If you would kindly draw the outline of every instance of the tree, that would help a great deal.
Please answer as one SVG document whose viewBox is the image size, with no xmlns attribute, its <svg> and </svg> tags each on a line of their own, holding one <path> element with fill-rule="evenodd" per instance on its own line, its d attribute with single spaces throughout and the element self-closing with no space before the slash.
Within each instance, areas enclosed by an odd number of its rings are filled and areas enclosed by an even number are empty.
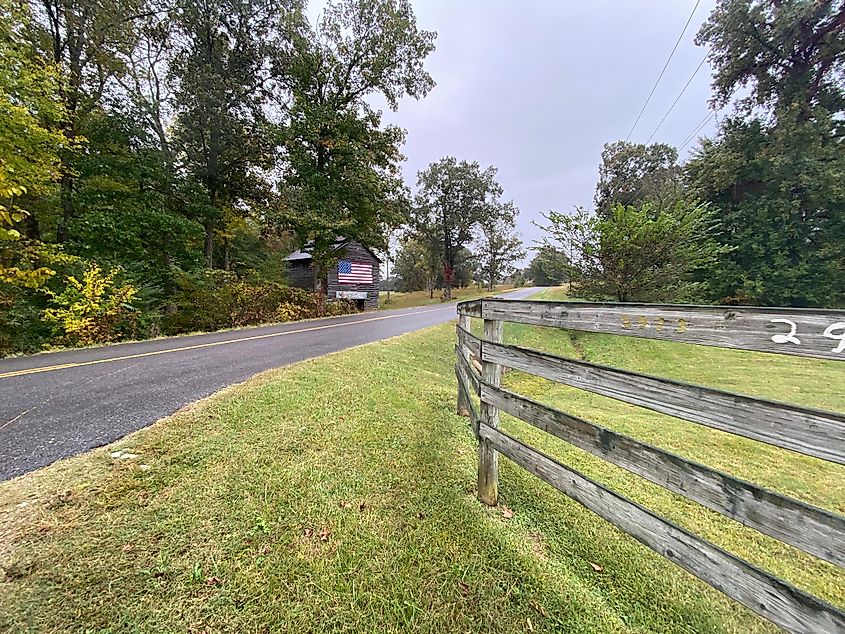
<svg viewBox="0 0 845 634">
<path fill-rule="evenodd" d="M 336 257 L 334 246 L 338 236 L 353 239 L 379 250 L 384 248 L 384 229 L 402 222 L 408 199 L 398 168 L 405 131 L 393 126 L 381 127 L 381 114 L 368 103 L 367 98 L 379 93 L 394 111 L 403 95 L 421 99 L 435 84 L 422 64 L 434 47 L 435 33 L 418 29 L 408 0 L 345 0 L 327 5 L 315 29 L 298 13 L 293 13 L 286 29 L 295 51 L 286 59 L 285 77 L 292 94 L 287 125 L 282 130 L 285 163 L 283 181 L 285 203 L 279 207 L 279 220 L 294 232 L 300 244 L 309 243 L 317 274 L 315 278 L 320 292 L 324 273 Z"/>
<path fill-rule="evenodd" d="M 41 10 L 29 29 L 29 38 L 35 48 L 48 55 L 59 72 L 59 94 L 65 114 L 58 127 L 66 138 L 61 147 L 61 214 L 56 224 L 56 241 L 62 243 L 68 241 L 70 221 L 75 217 L 74 187 L 76 154 L 73 150 L 88 117 L 100 105 L 111 80 L 123 71 L 122 57 L 134 46 L 135 34 L 133 22 L 140 8 L 140 0 L 40 0 Z"/>
<path fill-rule="evenodd" d="M 226 220 L 241 213 L 246 200 L 260 198 L 265 184 L 261 172 L 272 168 L 276 156 L 265 104 L 274 91 L 277 77 L 273 62 L 284 43 L 278 41 L 282 17 L 291 10 L 290 3 L 281 4 L 264 0 L 204 0 L 180 5 L 174 10 L 177 34 L 184 39 L 184 45 L 174 58 L 173 70 L 178 80 L 176 130 L 176 139 L 189 175 L 203 190 L 206 200 L 197 213 L 205 228 L 204 255 L 207 268 L 213 268 L 215 235 L 223 235 L 224 263 L 229 262 Z"/>
<path fill-rule="evenodd" d="M 568 280 L 569 272 L 569 260 L 563 251 L 551 245 L 547 244 L 536 248 L 536 254 L 529 264 L 525 274 L 537 286 L 557 286 Z"/>
<path fill-rule="evenodd" d="M 492 291 L 497 280 L 501 280 L 512 272 L 515 268 L 514 263 L 525 256 L 522 242 L 515 233 L 514 220 L 517 211 L 512 203 L 506 203 L 496 215 L 480 223 L 482 231 L 479 249 L 480 269 L 487 281 L 488 290 Z"/>
<path fill-rule="evenodd" d="M 682 194 L 681 170 L 677 163 L 677 150 L 671 146 L 659 143 L 648 145 L 619 141 L 604 145 L 595 197 L 596 211 L 601 215 L 610 215 L 613 208 L 618 205 L 639 205 L 645 202 L 653 203 L 655 208 L 672 207 Z"/>
<path fill-rule="evenodd" d="M 845 2 L 745 2 L 721 0 L 699 33 L 697 42 L 711 45 L 710 59 L 714 69 L 714 105 L 725 106 L 743 85 L 749 94 L 736 102 L 735 115 L 725 118 L 715 139 L 705 141 L 686 166 L 686 179 L 693 194 L 710 202 L 720 221 L 719 241 L 729 247 L 712 274 L 713 300 L 729 302 L 807 306 L 832 306 L 845 304 L 845 281 L 840 273 L 845 266 L 845 154 L 843 148 L 845 103 Z"/>
<path fill-rule="evenodd" d="M 443 275 L 444 300 L 451 300 L 451 290 L 453 285 L 457 254 L 473 240 L 474 232 L 482 222 L 493 223 L 503 214 L 506 207 L 499 199 L 503 191 L 495 179 L 496 169 L 491 166 L 482 170 L 477 162 L 459 161 L 453 157 L 445 157 L 418 173 L 418 189 L 411 217 L 411 225 L 416 235 L 425 236 L 437 243 Z"/>
<path fill-rule="evenodd" d="M 416 291 L 425 289 L 429 290 L 432 297 L 440 268 L 437 252 L 432 250 L 430 246 L 414 238 L 405 238 L 402 243 L 396 259 L 394 272 L 400 280 L 399 290 L 406 292 Z"/>
<path fill-rule="evenodd" d="M 705 207 L 681 202 L 673 210 L 657 212 L 649 202 L 638 207 L 617 205 L 608 216 L 591 215 L 585 209 L 577 209 L 575 214 L 569 215 L 553 211 L 544 216 L 548 221 L 549 242 L 573 246 L 573 258 L 570 264 L 573 292 L 588 299 L 605 299 L 609 297 L 621 302 L 636 301 L 687 301 L 701 294 L 703 283 L 696 280 L 695 273 L 707 269 L 719 254 L 720 249 L 713 239 L 714 223 L 712 215 Z"/>
<path fill-rule="evenodd" d="M 52 126 L 65 120 L 65 112 L 59 99 L 59 78 L 57 65 L 34 53 L 25 38 L 26 30 L 30 27 L 32 18 L 28 4 L 19 5 L 9 0 L 0 0 L 0 64 L 4 70 L 0 74 L 0 117 L 4 123 L 0 127 L 0 284 L 37 288 L 55 272 L 46 267 L 26 265 L 34 259 L 23 253 L 29 247 L 19 242 L 22 236 L 21 228 L 32 220 L 30 211 L 24 207 L 35 197 L 47 193 L 60 173 L 60 152 L 66 138 Z M 4 304 L 2 293 L 0 288 L 0 303 Z"/>
<path fill-rule="evenodd" d="M 710 45 L 709 59 L 713 69 L 714 106 L 725 106 L 740 87 L 750 86 L 749 94 L 737 103 L 747 114 L 760 107 L 782 116 L 791 111 L 803 120 L 812 118 L 815 111 L 840 112 L 845 106 L 845 92 L 842 81 L 842 62 L 845 51 L 845 2 L 838 0 L 823 2 L 807 2 L 800 0 L 771 1 L 720 0 L 697 35 L 696 43 Z"/>
</svg>

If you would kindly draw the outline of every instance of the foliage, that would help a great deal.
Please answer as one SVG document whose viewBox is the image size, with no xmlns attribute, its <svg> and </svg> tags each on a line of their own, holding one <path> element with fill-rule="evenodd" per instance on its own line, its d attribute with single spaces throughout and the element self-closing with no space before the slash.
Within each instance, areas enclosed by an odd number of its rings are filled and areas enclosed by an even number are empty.
<svg viewBox="0 0 845 634">
<path fill-rule="evenodd" d="M 427 289 L 433 291 L 439 271 L 439 260 L 436 253 L 427 248 L 425 244 L 413 238 L 402 241 L 395 263 L 394 272 L 399 279 L 398 291 L 409 292 Z"/>
<path fill-rule="evenodd" d="M 256 174 L 273 168 L 276 151 L 264 105 L 273 93 L 276 76 L 274 56 L 283 45 L 278 40 L 282 18 L 292 7 L 290 3 L 232 0 L 206 0 L 182 5 L 177 9 L 174 27 L 179 36 L 175 41 L 184 43 L 176 53 L 173 68 L 179 88 L 175 96 L 177 106 L 175 144 L 183 155 L 189 178 L 199 185 L 203 195 L 198 217 L 205 226 L 204 255 L 208 269 L 214 265 L 215 232 L 226 229 L 226 216 L 236 217 L 246 202 L 261 199 L 266 185 Z"/>
<path fill-rule="evenodd" d="M 721 1 L 699 33 L 698 40 L 711 46 L 716 105 L 723 105 L 745 85 L 748 95 L 737 102 L 736 115 L 724 119 L 716 139 L 705 141 L 685 168 L 691 194 L 710 202 L 720 221 L 719 240 L 728 248 L 711 273 L 714 300 L 720 301 L 775 305 L 818 306 L 845 306 L 845 283 L 840 272 L 845 268 L 845 153 L 841 150 L 845 109 L 845 2 L 808 3 L 795 0 L 779 3 Z"/>
<path fill-rule="evenodd" d="M 674 147 L 660 143 L 648 145 L 620 141 L 604 145 L 595 197 L 596 211 L 601 215 L 611 215 L 615 205 L 639 205 L 645 202 L 651 202 L 657 209 L 672 207 L 682 194 L 681 171 L 677 163 L 677 151 Z"/>
<path fill-rule="evenodd" d="M 537 286 L 558 286 L 569 279 L 569 259 L 561 249 L 545 243 L 535 249 L 536 254 L 531 261 L 525 273 L 528 278 Z"/>
<path fill-rule="evenodd" d="M 514 221 L 517 211 L 511 202 L 502 206 L 500 215 L 481 222 L 481 241 L 479 247 L 479 272 L 486 281 L 488 289 L 492 290 L 497 281 L 502 280 L 513 272 L 516 262 L 525 256 L 521 239 L 515 234 Z"/>
<path fill-rule="evenodd" d="M 235 328 L 273 322 L 283 322 L 316 317 L 321 313 L 319 298 L 314 294 L 297 288 L 287 287 L 276 282 L 258 281 L 249 281 L 239 278 L 232 273 L 220 270 L 208 270 L 195 274 L 180 274 L 178 281 L 178 289 L 174 297 L 175 311 L 164 318 L 163 327 L 164 334 L 177 334 L 195 331 L 211 331 L 223 328 Z M 343 300 L 330 303 L 327 308 L 328 315 L 348 314 L 357 310 L 354 302 Z"/>
<path fill-rule="evenodd" d="M 710 46 L 710 62 L 714 69 L 713 87 L 715 92 L 714 103 L 718 106 L 725 106 L 740 87 L 749 87 L 748 95 L 737 103 L 748 114 L 761 107 L 782 114 L 796 107 L 802 120 L 812 118 L 814 111 L 841 112 L 845 106 L 845 90 L 842 79 L 845 44 L 845 2 L 838 0 L 823 2 L 807 2 L 800 0 L 777 2 L 757 0 L 720 0 L 709 18 L 699 31 L 696 42 Z"/>
<path fill-rule="evenodd" d="M 97 264 L 89 265 L 80 280 L 73 276 L 67 278 L 65 287 L 60 293 L 48 292 L 53 307 L 44 310 L 45 319 L 55 324 L 61 333 L 61 342 L 73 345 L 89 345 L 108 342 L 134 334 L 136 311 L 132 304 L 138 290 L 130 284 L 119 282 L 116 278 L 122 272 L 118 269 L 104 273 Z"/>
<path fill-rule="evenodd" d="M 636 301 L 687 301 L 703 295 L 705 284 L 696 280 L 695 274 L 708 268 L 722 251 L 713 238 L 714 222 L 712 213 L 704 206 L 678 202 L 673 210 L 657 211 L 649 202 L 638 207 L 617 205 L 606 218 L 591 214 L 580 208 L 572 216 L 553 211 L 544 216 L 550 224 L 545 228 L 554 242 L 572 249 L 572 259 L 569 266 L 572 276 L 572 293 L 590 299 L 614 299 L 621 302 Z"/>
<path fill-rule="evenodd" d="M 443 278 L 444 299 L 450 299 L 459 252 L 470 244 L 482 222 L 492 226 L 499 220 L 516 213 L 512 203 L 505 203 L 500 200 L 503 190 L 495 179 L 497 169 L 492 166 L 482 169 L 477 162 L 459 161 L 455 158 L 446 156 L 418 173 L 418 189 L 411 215 L 410 225 L 414 235 L 435 245 L 440 259 Z"/>
<path fill-rule="evenodd" d="M 418 28 L 408 0 L 347 0 L 330 4 L 313 27 L 300 0 L 213 0 L 171 5 L 142 0 L 0 0 L 0 289 L 0 351 L 34 351 L 58 343 L 83 342 L 86 336 L 69 335 L 47 318 L 48 299 L 78 292 L 69 279 L 81 280 L 86 267 L 124 271 L 118 276 L 137 291 L 133 325 L 100 338 L 157 335 L 164 321 L 176 332 L 312 315 L 311 297 L 277 297 L 284 284 L 284 255 L 311 239 L 328 260 L 334 255 L 321 248 L 341 234 L 376 248 L 407 217 L 408 195 L 399 171 L 404 130 L 386 125 L 368 99 L 378 93 L 395 109 L 402 97 L 422 98 L 434 84 L 422 64 L 433 48 L 435 34 Z M 186 297 L 194 286 L 205 288 L 214 310 Z M 203 275 L 203 267 L 231 273 Z M 349 309 L 334 303 L 329 312 Z"/>
<path fill-rule="evenodd" d="M 418 29 L 408 0 L 342 0 L 328 5 L 314 28 L 296 11 L 287 27 L 295 51 L 286 61 L 285 77 L 291 89 L 290 120 L 280 131 L 287 163 L 283 180 L 286 191 L 278 207 L 278 221 L 295 232 L 300 244 L 309 243 L 318 272 L 315 278 L 318 284 L 337 254 L 333 247 L 339 235 L 379 250 L 384 249 L 386 229 L 402 223 L 407 209 L 407 194 L 397 166 L 403 157 L 398 149 L 404 140 L 404 131 L 395 126 L 381 127 L 381 113 L 368 104 L 367 97 L 378 94 L 395 110 L 404 95 L 420 99 L 435 85 L 422 63 L 434 48 L 434 33 Z"/>
<path fill-rule="evenodd" d="M 74 197 L 77 151 L 75 146 L 90 114 L 100 106 L 112 79 L 120 75 L 124 68 L 122 57 L 135 46 L 136 36 L 132 16 L 139 13 L 142 0 L 41 0 L 42 10 L 26 31 L 31 55 L 50 60 L 58 71 L 58 95 L 64 115 L 61 119 L 51 121 L 52 129 L 62 134 L 65 139 L 64 147 L 60 146 L 61 172 L 60 212 L 56 226 L 56 242 L 65 243 L 70 236 L 69 224 L 78 212 Z"/>
</svg>

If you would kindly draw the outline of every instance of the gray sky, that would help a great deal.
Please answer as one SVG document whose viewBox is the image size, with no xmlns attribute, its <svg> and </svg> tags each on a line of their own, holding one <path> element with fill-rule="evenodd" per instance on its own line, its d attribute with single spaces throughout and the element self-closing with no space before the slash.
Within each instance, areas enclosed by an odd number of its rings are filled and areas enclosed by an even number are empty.
<svg viewBox="0 0 845 634">
<path fill-rule="evenodd" d="M 417 171 L 447 154 L 497 167 L 505 199 L 512 199 L 520 210 L 518 228 L 527 246 L 542 235 L 530 222 L 549 209 L 567 210 L 576 205 L 591 206 L 602 145 L 626 137 L 695 4 L 693 0 L 412 0 L 419 27 L 438 32 L 436 49 L 425 65 L 438 84 L 424 100 L 404 99 L 395 113 L 385 109 L 385 120 L 407 129 L 405 180 L 414 189 Z M 631 140 L 645 143 L 706 53 L 692 42 L 696 32 L 713 7 L 715 0 L 701 0 L 690 24 Z M 711 68 L 705 63 L 653 140 L 679 145 L 707 115 Z M 711 134 L 716 122 L 712 120 L 701 132 Z"/>
</svg>

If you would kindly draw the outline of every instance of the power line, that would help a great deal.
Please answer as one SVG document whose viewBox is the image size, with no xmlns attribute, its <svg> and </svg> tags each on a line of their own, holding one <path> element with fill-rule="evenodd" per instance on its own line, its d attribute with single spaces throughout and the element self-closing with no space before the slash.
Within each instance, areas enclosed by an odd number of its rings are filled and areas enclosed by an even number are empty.
<svg viewBox="0 0 845 634">
<path fill-rule="evenodd" d="M 690 85 L 697 74 L 706 61 L 707 57 L 705 56 L 696 68 L 695 70 L 674 101 L 669 108 L 660 121 L 657 126 L 648 139 L 646 143 L 650 143 L 660 128 Z"/>
<path fill-rule="evenodd" d="M 687 21 L 672 50 L 661 71 L 633 125 L 626 138 L 628 141 L 642 116 L 667 68 L 685 33 L 700 2 L 700 0 L 696 0 L 695 5 Z"/>
<path fill-rule="evenodd" d="M 687 145 L 692 141 L 700 130 L 704 128 L 709 121 L 716 115 L 716 111 L 711 111 L 693 130 L 684 140 L 678 147 L 678 151 L 682 150 Z"/>
</svg>

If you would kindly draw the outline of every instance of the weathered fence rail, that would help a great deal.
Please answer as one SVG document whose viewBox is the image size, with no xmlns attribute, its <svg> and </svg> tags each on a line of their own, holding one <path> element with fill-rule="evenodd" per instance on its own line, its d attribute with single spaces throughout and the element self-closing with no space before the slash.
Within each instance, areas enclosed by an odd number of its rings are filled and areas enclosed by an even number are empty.
<svg viewBox="0 0 845 634">
<path fill-rule="evenodd" d="M 552 355 L 503 342 L 503 322 L 509 322 L 722 347 L 845 361 L 845 311 L 797 309 L 556 302 L 487 299 L 458 303 L 457 349 L 458 412 L 469 416 L 479 441 L 478 497 L 493 506 L 498 498 L 498 456 L 499 452 L 683 568 L 764 617 L 791 632 L 845 632 L 845 612 L 781 580 L 659 516 L 498 429 L 500 410 L 571 444 L 732 519 L 841 568 L 845 568 L 845 518 L 698 463 L 501 388 L 502 368 L 514 369 L 674 417 L 839 464 L 845 464 L 845 418 L 843 414 L 782 403 Z M 483 337 L 471 333 L 471 318 L 483 319 Z M 480 397 L 477 409 L 471 395 Z"/>
</svg>

